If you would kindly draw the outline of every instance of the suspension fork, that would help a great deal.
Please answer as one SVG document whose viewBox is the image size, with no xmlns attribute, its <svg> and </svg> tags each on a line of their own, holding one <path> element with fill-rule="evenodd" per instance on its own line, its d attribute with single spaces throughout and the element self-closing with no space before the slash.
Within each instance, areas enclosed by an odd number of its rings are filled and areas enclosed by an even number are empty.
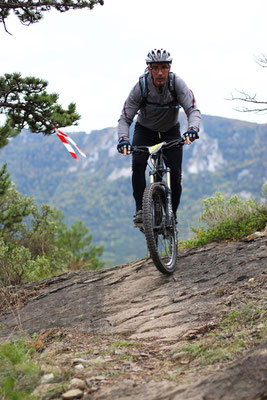
<svg viewBox="0 0 267 400">
<path fill-rule="evenodd" d="M 149 179 L 150 183 L 153 183 L 159 180 L 157 175 L 160 174 L 160 179 L 161 179 L 159 183 L 161 183 L 166 197 L 166 226 L 171 226 L 172 224 L 172 218 L 173 214 L 172 207 L 172 203 L 171 182 L 170 171 L 171 171 L 169 167 L 164 168 L 163 159 L 163 154 L 161 153 L 155 156 L 151 156 L 154 158 L 155 164 L 155 169 L 149 172 Z M 166 179 L 167 180 L 163 181 L 163 175 L 166 174 Z"/>
<path fill-rule="evenodd" d="M 166 198 L 166 220 L 165 224 L 167 228 L 168 227 L 172 226 L 172 219 L 173 215 L 172 204 L 172 195 L 170 185 L 170 170 L 171 169 L 167 168 L 166 177 L 166 182 L 164 181 L 159 182 L 159 183 L 162 187 L 162 191 Z M 151 171 L 150 172 L 149 174 L 150 178 L 150 183 L 154 183 L 155 181 L 155 172 Z"/>
<path fill-rule="evenodd" d="M 172 195 L 170 181 L 170 168 L 167 168 L 166 176 L 166 180 L 167 184 L 163 185 L 165 186 L 166 198 L 167 199 L 166 204 L 167 209 L 166 210 L 166 214 L 167 218 L 166 225 L 171 227 L 172 223 L 173 212 L 172 207 Z"/>
<path fill-rule="evenodd" d="M 161 151 L 160 153 L 152 155 L 152 159 L 154 162 L 154 168 L 153 170 L 149 172 L 149 177 L 150 183 L 158 182 L 162 182 L 163 180 L 163 176 L 166 172 L 166 169 L 164 168 L 163 159 L 163 155 Z"/>
</svg>

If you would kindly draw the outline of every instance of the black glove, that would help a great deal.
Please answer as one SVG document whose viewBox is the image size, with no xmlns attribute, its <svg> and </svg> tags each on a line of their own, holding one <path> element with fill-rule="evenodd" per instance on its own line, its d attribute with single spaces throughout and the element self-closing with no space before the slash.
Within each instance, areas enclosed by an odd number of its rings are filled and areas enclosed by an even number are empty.
<svg viewBox="0 0 267 400">
<path fill-rule="evenodd" d="M 127 151 L 127 153 L 131 151 L 131 145 L 128 138 L 127 137 L 123 137 L 119 139 L 119 142 L 117 146 L 117 149 L 119 153 L 123 153 L 125 148 Z"/>
<path fill-rule="evenodd" d="M 183 134 L 184 138 L 186 139 L 188 136 L 191 143 L 192 142 L 197 139 L 199 139 L 198 131 L 197 133 L 193 128 L 189 128 L 188 131 Z"/>
</svg>

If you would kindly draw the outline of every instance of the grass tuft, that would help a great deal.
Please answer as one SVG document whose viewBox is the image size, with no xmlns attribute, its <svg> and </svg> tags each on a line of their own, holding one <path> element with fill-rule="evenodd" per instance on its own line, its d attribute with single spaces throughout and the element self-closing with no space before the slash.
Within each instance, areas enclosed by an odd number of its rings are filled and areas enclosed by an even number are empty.
<svg viewBox="0 0 267 400">
<path fill-rule="evenodd" d="M 2 398 L 6 400 L 33 400 L 36 398 L 31 394 L 35 387 L 39 384 L 41 373 L 39 366 L 32 360 L 35 353 L 35 350 L 31 342 L 23 338 L 15 342 L 6 342 L 0 346 L 0 393 L 3 397 Z"/>
<path fill-rule="evenodd" d="M 263 342 L 266 335 L 267 326 L 266 317 L 266 311 L 263 306 L 256 306 L 249 304 L 245 304 L 237 309 L 226 314 L 217 328 L 210 332 L 204 337 L 182 346 L 182 350 L 189 359 L 190 362 L 194 362 L 203 365 L 208 365 L 229 360 L 233 360 L 245 350 L 249 349 L 252 345 L 254 346 Z"/>
</svg>

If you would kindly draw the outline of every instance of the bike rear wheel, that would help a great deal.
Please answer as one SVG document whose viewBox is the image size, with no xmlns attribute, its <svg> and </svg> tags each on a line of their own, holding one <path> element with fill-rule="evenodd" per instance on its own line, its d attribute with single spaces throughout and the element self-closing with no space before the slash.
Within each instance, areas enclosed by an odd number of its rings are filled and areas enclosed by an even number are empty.
<svg viewBox="0 0 267 400">
<path fill-rule="evenodd" d="M 171 222 L 168 227 L 167 222 L 167 203 L 164 188 L 158 183 L 151 183 L 145 189 L 143 197 L 143 226 L 148 249 L 151 257 L 155 265 L 160 272 L 166 274 L 172 274 L 176 268 L 177 260 L 177 236 L 174 217 L 172 217 Z"/>
</svg>

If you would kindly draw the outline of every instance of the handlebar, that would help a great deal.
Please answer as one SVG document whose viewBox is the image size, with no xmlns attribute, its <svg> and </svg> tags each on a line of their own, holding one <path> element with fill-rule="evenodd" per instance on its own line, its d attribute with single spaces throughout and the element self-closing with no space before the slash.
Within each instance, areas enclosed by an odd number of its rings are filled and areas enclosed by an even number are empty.
<svg viewBox="0 0 267 400">
<path fill-rule="evenodd" d="M 166 149 L 167 148 L 168 148 L 176 146 L 180 146 L 184 145 L 185 141 L 183 138 L 178 138 L 180 139 L 175 139 L 171 141 L 167 142 L 162 142 L 162 147 Z M 148 153 L 150 148 L 154 146 L 132 146 L 131 148 L 131 152 L 133 153 L 144 152 Z"/>
</svg>

